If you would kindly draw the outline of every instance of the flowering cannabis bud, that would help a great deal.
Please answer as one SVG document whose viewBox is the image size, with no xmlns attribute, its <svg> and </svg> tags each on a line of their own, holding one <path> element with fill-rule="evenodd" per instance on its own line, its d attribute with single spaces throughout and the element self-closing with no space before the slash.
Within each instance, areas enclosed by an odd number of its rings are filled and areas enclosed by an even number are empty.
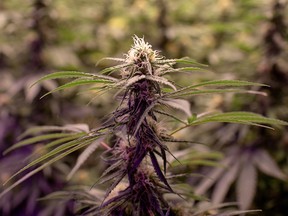
<svg viewBox="0 0 288 216">
<path fill-rule="evenodd" d="M 50 139 L 55 139 L 46 145 L 47 152 L 13 175 L 10 179 L 22 172 L 35 165 L 45 162 L 44 164 L 29 173 L 3 192 L 0 197 L 33 174 L 43 169 L 52 163 L 81 148 L 88 146 L 79 157 L 73 170 L 73 173 L 98 146 L 103 146 L 108 150 L 101 156 L 108 166 L 99 179 L 98 184 L 111 182 L 110 186 L 106 191 L 101 202 L 89 201 L 87 205 L 95 204 L 83 214 L 111 216 L 127 215 L 150 216 L 194 215 L 195 211 L 189 205 L 188 208 L 176 207 L 179 202 L 179 198 L 189 199 L 189 197 L 173 189 L 167 177 L 167 153 L 176 159 L 167 146 L 168 143 L 177 142 L 193 143 L 186 140 L 174 139 L 173 134 L 185 128 L 209 122 L 223 122 L 253 124 L 278 124 L 287 125 L 287 123 L 279 120 L 270 119 L 257 114 L 245 112 L 215 113 L 208 113 L 200 115 L 191 114 L 189 101 L 182 99 L 183 97 L 216 93 L 234 92 L 243 93 L 258 93 L 236 88 L 254 85 L 262 86 L 262 84 L 236 80 L 224 80 L 208 81 L 179 88 L 171 81 L 164 77 L 166 74 L 200 70 L 205 66 L 190 59 L 165 59 L 146 42 L 141 38 L 134 36 L 134 44 L 124 58 L 108 58 L 122 63 L 105 69 L 96 74 L 72 71 L 53 73 L 41 78 L 38 82 L 50 79 L 63 78 L 76 78 L 76 79 L 60 86 L 54 90 L 44 95 L 45 96 L 55 91 L 86 84 L 97 85 L 97 89 L 102 93 L 108 90 L 117 89 L 117 98 L 120 98 L 120 104 L 105 124 L 98 128 L 90 130 L 86 127 L 79 130 L 69 126 L 49 128 L 49 131 L 56 131 L 55 136 L 49 135 Z M 172 119 L 183 126 L 169 133 L 167 129 L 159 127 L 159 115 Z M 188 117 L 183 120 L 166 111 L 167 107 L 179 110 Z M 33 143 L 36 139 L 27 139 L 16 144 L 10 148 L 6 152 L 24 145 Z M 47 132 L 47 127 L 26 131 L 25 135 L 30 135 L 36 132 Z M 122 76 L 119 79 L 108 75 L 118 70 Z M 173 194 L 176 202 L 172 202 L 164 197 L 168 193 Z M 189 65 L 189 67 L 174 68 L 176 63 Z M 40 135 L 36 140 L 47 139 L 47 135 Z M 178 176 L 170 176 L 170 179 Z"/>
<path fill-rule="evenodd" d="M 125 56 L 126 56 L 126 59 L 125 59 L 127 63 L 135 63 L 135 64 L 143 62 L 148 62 L 152 63 L 162 59 L 163 57 L 159 55 L 159 51 L 153 50 L 151 45 L 148 43 L 144 41 L 144 38 L 140 38 L 136 36 L 133 37 L 134 43 L 134 44 L 132 47 Z"/>
<path fill-rule="evenodd" d="M 140 213 L 140 215 L 144 215 L 150 212 L 158 212 L 161 216 L 170 209 L 168 204 L 164 201 L 162 193 L 156 183 L 158 181 L 164 183 L 164 188 L 172 193 L 172 190 L 161 169 L 155 155 L 156 149 L 160 150 L 160 154 L 164 159 L 164 167 L 166 167 L 166 152 L 167 148 L 161 141 L 161 139 L 154 130 L 153 127 L 157 120 L 153 108 L 156 104 L 157 98 L 161 93 L 161 89 L 159 83 L 155 80 L 151 79 L 155 69 L 153 64 L 162 59 L 159 55 L 157 51 L 152 50 L 152 47 L 141 38 L 134 36 L 134 46 L 131 48 L 126 56 L 125 62 L 132 63 L 130 67 L 122 69 L 127 76 L 124 76 L 129 84 L 125 90 L 122 100 L 125 104 L 114 113 L 115 118 L 114 121 L 121 124 L 126 134 L 127 145 L 125 151 L 126 157 L 120 158 L 126 166 L 119 175 L 122 178 L 127 175 L 129 183 L 129 185 L 123 192 L 118 194 L 118 199 L 133 200 L 132 203 L 136 204 L 134 210 Z M 158 177 L 146 173 L 151 165 L 154 167 L 155 172 Z M 144 160 L 145 157 L 150 157 L 151 164 Z M 111 204 L 111 199 L 102 204 L 105 205 Z M 117 142 L 121 143 L 121 136 Z M 116 196 L 112 199 L 115 203 Z M 122 210 L 117 209 L 117 214 Z M 115 166 L 114 162 L 109 166 Z M 118 148 L 116 144 L 113 148 Z M 123 208 L 123 212 L 127 211 Z M 150 79 L 145 79 L 150 76 Z"/>
</svg>

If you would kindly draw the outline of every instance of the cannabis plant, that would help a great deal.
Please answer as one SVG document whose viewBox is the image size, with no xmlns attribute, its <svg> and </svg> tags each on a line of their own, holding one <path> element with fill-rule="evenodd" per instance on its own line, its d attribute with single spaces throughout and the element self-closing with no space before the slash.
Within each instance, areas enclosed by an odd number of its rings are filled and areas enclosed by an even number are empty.
<svg viewBox="0 0 288 216">
<path fill-rule="evenodd" d="M 282 171 L 278 165 L 280 160 L 278 156 L 280 152 L 286 154 L 283 148 L 285 141 L 285 130 L 281 133 L 261 128 L 252 128 L 248 126 L 242 127 L 238 125 L 223 125 L 219 128 L 208 131 L 214 134 L 213 147 L 220 148 L 225 156 L 221 161 L 222 167 L 215 167 L 203 170 L 208 178 L 202 180 L 195 185 L 195 193 L 198 195 L 211 192 L 211 201 L 216 204 L 221 202 L 231 195 L 233 190 L 241 209 L 248 209 L 253 203 L 267 209 L 272 213 L 266 211 L 266 215 L 276 215 L 275 209 L 281 209 L 281 203 L 286 207 L 285 199 L 280 201 L 275 201 L 270 198 L 263 198 L 268 190 L 262 186 L 273 187 L 272 191 L 277 191 L 277 187 L 283 182 L 287 183 L 288 177 L 286 173 Z M 286 114 L 279 108 L 285 104 L 283 98 L 287 91 L 288 71 L 286 66 L 282 63 L 286 56 L 282 54 L 287 52 L 287 44 L 285 40 L 285 5 L 288 5 L 282 1 L 275 0 L 271 2 L 271 16 L 266 22 L 267 27 L 263 37 L 263 57 L 258 67 L 257 80 L 269 84 L 270 88 L 260 87 L 274 97 L 254 97 L 243 100 L 237 105 L 249 110 L 253 110 L 263 114 L 267 114 L 288 119 Z M 274 178 L 273 185 L 271 180 L 267 181 L 260 173 L 267 175 Z M 285 193 L 283 189 L 278 189 L 279 193 Z M 254 198 L 259 199 L 257 204 L 257 200 L 253 202 Z M 269 205 L 262 200 L 269 201 Z M 287 215 L 283 211 L 280 210 L 283 215 Z M 270 156 L 273 152 L 274 157 Z"/>
<path fill-rule="evenodd" d="M 42 141 L 48 141 L 44 148 L 41 156 L 33 160 L 27 165 L 13 175 L 7 182 L 13 179 L 21 173 L 33 167 L 29 172 L 2 192 L 1 196 L 31 176 L 55 162 L 72 153 L 82 148 L 86 148 L 79 157 L 74 168 L 69 176 L 76 172 L 93 151 L 100 147 L 106 149 L 101 158 L 108 165 L 95 184 L 110 184 L 104 191 L 98 188 L 93 196 L 75 190 L 74 195 L 82 196 L 82 206 L 78 213 L 93 215 L 159 215 L 163 216 L 182 215 L 200 215 L 208 209 L 200 210 L 192 206 L 192 199 L 196 199 L 191 189 L 178 187 L 174 182 L 182 175 L 172 175 L 168 170 L 170 161 L 178 160 L 170 149 L 177 143 L 185 143 L 194 146 L 194 142 L 174 136 L 178 132 L 186 128 L 210 122 L 222 122 L 246 124 L 267 127 L 266 124 L 288 125 L 287 123 L 279 120 L 267 118 L 258 114 L 246 112 L 213 113 L 191 114 L 190 103 L 185 98 L 202 95 L 228 92 L 261 94 L 263 93 L 244 89 L 248 86 L 264 86 L 263 84 L 234 80 L 223 80 L 207 81 L 195 84 L 191 79 L 191 85 L 183 87 L 175 83 L 168 78 L 180 73 L 204 70 L 206 66 L 198 63 L 188 58 L 176 59 L 166 59 L 142 38 L 135 36 L 133 46 L 123 58 L 107 58 L 103 59 L 120 62 L 118 65 L 104 69 L 98 73 L 88 73 L 73 71 L 56 72 L 41 78 L 37 83 L 46 80 L 64 78 L 75 79 L 60 86 L 44 95 L 45 96 L 57 91 L 82 85 L 91 85 L 90 91 L 98 95 L 110 91 L 115 91 L 114 99 L 119 101 L 117 108 L 112 112 L 101 126 L 91 129 L 87 127 L 63 126 L 46 126 L 31 128 L 22 135 L 23 140 L 6 150 L 5 154 L 14 149 Z M 164 125 L 169 119 L 174 121 L 170 126 Z M 183 114 L 176 115 L 178 109 Z M 231 211 L 231 215 L 238 214 Z"/>
</svg>

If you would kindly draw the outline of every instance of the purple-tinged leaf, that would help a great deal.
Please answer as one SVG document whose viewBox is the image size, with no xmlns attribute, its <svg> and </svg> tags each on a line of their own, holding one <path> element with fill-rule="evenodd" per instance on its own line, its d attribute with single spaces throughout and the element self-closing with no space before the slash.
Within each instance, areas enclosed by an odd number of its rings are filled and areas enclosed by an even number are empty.
<svg viewBox="0 0 288 216">
<path fill-rule="evenodd" d="M 102 184 L 107 182 L 113 180 L 119 176 L 121 176 L 124 171 L 125 170 L 119 170 L 109 175 L 104 176 L 102 177 L 98 180 L 98 184 Z"/>
<path fill-rule="evenodd" d="M 162 147 L 161 150 L 161 156 L 163 160 L 163 162 L 164 174 L 166 174 L 166 166 L 167 162 L 166 153 L 164 149 Z"/>
<path fill-rule="evenodd" d="M 133 136 L 135 136 L 138 131 L 144 120 L 147 116 L 148 114 L 151 110 L 156 104 L 157 101 L 153 101 L 155 102 L 151 103 L 151 105 L 145 109 L 145 110 L 142 114 L 139 120 L 138 121 L 138 122 L 135 128 Z"/>
<path fill-rule="evenodd" d="M 255 156 L 254 157 L 254 162 L 259 170 L 266 174 L 279 179 L 282 180 L 287 180 L 287 175 L 284 174 L 277 165 L 276 163 L 269 154 L 266 150 L 261 149 L 257 151 Z"/>
<path fill-rule="evenodd" d="M 134 180 L 133 181 L 134 177 L 133 176 L 138 167 L 142 161 L 145 157 L 147 153 L 148 152 L 143 149 L 140 153 L 141 154 L 135 154 L 135 156 L 131 162 L 127 162 L 129 163 L 128 166 L 128 177 L 130 184 L 133 184 Z"/>
<path fill-rule="evenodd" d="M 111 192 L 120 182 L 124 177 L 126 174 L 127 173 L 123 171 L 117 178 L 115 178 L 113 183 L 106 191 L 106 193 L 104 197 L 103 202 L 104 202 L 107 197 L 108 197 Z M 103 206 L 107 204 L 108 204 L 110 203 L 106 203 L 110 201 L 113 202 L 110 200 L 113 200 L 113 198 L 109 199 L 107 202 L 106 202 L 102 204 L 101 206 Z M 121 197 L 120 195 L 117 196 Z M 115 199 L 117 198 L 114 198 L 114 200 Z M 123 194 L 122 195 L 123 197 Z"/>
<path fill-rule="evenodd" d="M 169 207 L 165 215 L 165 216 L 169 216 L 170 214 L 170 207 Z"/>
<path fill-rule="evenodd" d="M 123 204 L 128 201 L 131 196 L 131 190 L 130 188 L 126 188 L 125 190 L 119 192 L 117 196 L 111 198 L 104 203 L 103 203 L 97 208 L 95 213 L 98 213 L 92 215 L 101 215 L 106 216 L 111 215 L 111 212 Z M 92 211 L 91 209 L 86 212 L 85 211 L 85 215 L 92 213 Z"/>
<path fill-rule="evenodd" d="M 158 145 L 162 152 L 163 151 L 167 151 L 177 162 L 179 162 L 180 165 L 181 163 L 172 153 L 166 145 L 161 143 L 161 141 L 157 135 L 153 132 L 153 141 Z M 167 158 L 165 153 L 165 160 L 167 163 Z M 166 173 L 166 168 L 164 168 L 164 169 Z M 163 159 L 164 161 L 164 158 Z"/>
<path fill-rule="evenodd" d="M 164 216 L 163 212 L 161 208 L 160 200 L 159 200 L 157 195 L 153 189 L 149 188 L 150 189 L 149 191 L 148 198 L 150 201 L 150 203 L 153 207 L 154 212 L 156 211 L 162 216 Z"/>
<path fill-rule="evenodd" d="M 167 160 L 166 152 L 163 150 L 165 149 L 160 149 L 164 151 L 163 152 L 165 152 L 165 158 L 164 160 L 162 154 L 158 151 L 155 149 L 153 150 L 156 155 L 160 156 L 163 160 L 163 162 L 164 174 L 166 175 L 167 168 L 167 164 L 168 162 L 169 166 L 171 166 L 171 162 L 170 164 Z M 165 160 L 165 164 L 164 162 Z"/>
<path fill-rule="evenodd" d="M 102 174 L 99 179 L 100 180 L 110 172 L 117 168 L 119 168 L 122 164 L 123 166 L 123 161 L 121 160 L 119 161 L 117 161 L 108 167 Z"/>
<path fill-rule="evenodd" d="M 249 158 L 245 158 L 245 160 L 243 160 L 242 167 L 242 171 L 241 169 L 240 174 L 236 184 L 237 199 L 239 206 L 240 210 L 247 210 L 250 206 L 253 200 L 255 194 L 257 178 L 257 172 L 256 168 L 252 162 Z"/>
<path fill-rule="evenodd" d="M 113 197 L 105 202 L 105 203 L 102 204 L 101 207 L 104 207 L 114 202 L 118 202 L 118 201 L 127 197 L 130 197 L 127 195 L 130 195 L 131 191 L 131 189 L 129 188 L 127 189 L 126 189 L 122 191 L 119 192 L 117 196 Z"/>
<path fill-rule="evenodd" d="M 146 155 L 147 153 L 143 148 L 143 152 L 140 152 L 140 156 L 139 154 L 137 158 L 136 156 L 133 161 L 133 171 L 135 171 L 138 167 Z"/>
<path fill-rule="evenodd" d="M 229 188 L 234 181 L 238 173 L 240 165 L 240 161 L 236 161 L 232 166 L 233 167 L 229 167 L 221 178 L 217 183 L 213 192 L 212 197 L 212 203 L 215 204 L 220 204 L 224 199 L 229 189 Z"/>
<path fill-rule="evenodd" d="M 195 187 L 195 194 L 200 195 L 204 194 L 217 180 L 222 174 L 229 165 L 230 167 L 231 162 L 235 159 L 231 156 L 222 160 L 220 163 L 221 166 L 225 166 L 223 167 L 219 167 L 215 168 L 209 172 L 204 180 L 202 181 L 201 182 L 199 186 Z"/>
<path fill-rule="evenodd" d="M 170 186 L 168 182 L 163 174 L 159 165 L 157 159 L 155 155 L 152 151 L 148 152 L 150 153 L 150 158 L 155 171 L 157 175 L 160 180 L 161 181 L 168 187 L 171 192 L 174 192 Z"/>
</svg>

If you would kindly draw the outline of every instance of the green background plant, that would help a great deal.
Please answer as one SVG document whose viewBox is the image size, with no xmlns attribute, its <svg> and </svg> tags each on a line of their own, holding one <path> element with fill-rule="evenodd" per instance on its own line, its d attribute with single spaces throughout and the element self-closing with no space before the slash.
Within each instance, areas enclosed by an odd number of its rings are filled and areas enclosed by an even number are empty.
<svg viewBox="0 0 288 216">
<path fill-rule="evenodd" d="M 21 3 L 12 0 L 0 2 L 1 16 L 0 20 L 1 36 L 0 34 L 1 106 L 1 130 L 6 132 L 2 134 L 1 152 L 16 142 L 16 136 L 31 126 L 56 124 L 60 125 L 85 122 L 91 127 L 99 125 L 103 116 L 108 113 L 107 109 L 112 110 L 114 106 L 108 96 L 102 96 L 92 101 L 91 106 L 85 106 L 91 98 L 84 94 L 77 94 L 78 89 L 48 96 L 38 101 L 39 96 L 57 87 L 54 81 L 30 90 L 27 89 L 31 83 L 48 72 L 65 70 L 98 71 L 108 66 L 108 61 L 102 62 L 95 70 L 95 63 L 100 59 L 107 56 L 122 57 L 122 53 L 130 48 L 131 36 L 135 34 L 142 36 L 156 48 L 162 50 L 162 54 L 170 58 L 188 56 L 210 65 L 210 70 L 215 73 L 203 72 L 192 75 L 174 77 L 184 85 L 189 85 L 192 80 L 197 82 L 215 79 L 240 79 L 265 83 L 272 86 L 271 90 L 266 90 L 272 103 L 263 111 L 266 102 L 260 99 L 256 105 L 254 96 L 230 95 L 200 96 L 191 98 L 192 112 L 199 113 L 213 110 L 236 111 L 254 111 L 270 117 L 287 120 L 287 89 L 285 82 L 287 75 L 287 66 L 284 61 L 287 57 L 287 34 L 284 26 L 280 42 L 282 51 L 280 55 L 274 55 L 284 74 L 279 80 L 267 75 L 263 81 L 263 69 L 269 61 L 265 59 L 267 44 L 263 39 L 268 29 L 274 1 L 200 1 L 196 2 L 184 1 L 116 1 L 76 1 L 72 3 L 64 0 L 38 1 L 29 1 Z M 282 169 L 287 174 L 286 139 L 284 130 L 265 132 L 257 129 L 241 132 L 238 126 L 214 124 L 193 127 L 192 139 L 211 145 L 212 149 L 219 150 L 228 143 L 237 146 L 253 143 L 260 134 L 269 137 L 270 143 L 263 144 L 264 139 L 256 142 L 268 152 Z M 261 208 L 268 215 L 285 215 L 285 209 L 287 185 L 282 181 L 260 174 L 257 183 L 257 192 L 252 208 Z M 95 178 L 89 171 L 94 164 L 93 160 L 86 164 L 73 181 L 84 178 L 91 183 Z M 38 18 L 34 13 L 37 4 L 45 3 Z M 66 160 L 64 165 L 72 167 L 77 155 Z M 236 201 L 232 188 L 226 197 L 227 201 Z M 44 45 L 40 50 L 34 49 L 37 41 L 42 41 Z M 190 165 L 187 170 L 197 170 L 200 166 Z M 211 129 L 218 139 L 206 134 Z M 283 0 L 283 15 L 288 13 Z M 42 57 L 36 62 L 32 61 L 35 55 Z M 190 129 L 180 133 L 191 136 Z M 4 131 L 10 125 L 13 130 Z M 240 134 L 241 140 L 233 134 Z M 38 27 L 34 22 L 38 19 Z M 274 191 L 271 195 L 266 191 Z M 9 171 L 6 167 L 0 168 Z M 288 20 L 284 15 L 283 20 Z"/>
</svg>

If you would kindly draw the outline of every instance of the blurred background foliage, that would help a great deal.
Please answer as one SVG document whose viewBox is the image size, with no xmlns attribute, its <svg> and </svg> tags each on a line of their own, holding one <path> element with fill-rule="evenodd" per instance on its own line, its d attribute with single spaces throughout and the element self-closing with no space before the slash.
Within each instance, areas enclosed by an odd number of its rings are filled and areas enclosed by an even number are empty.
<svg viewBox="0 0 288 216">
<path fill-rule="evenodd" d="M 201 113 L 218 110 L 231 111 L 252 111 L 271 117 L 288 121 L 288 67 L 287 20 L 288 8 L 286 0 L 203 0 L 199 1 L 179 0 L 175 1 L 159 0 L 97 0 L 93 1 L 87 0 L 70 1 L 66 0 L 1 0 L 0 8 L 0 153 L 17 141 L 17 137 L 29 127 L 37 125 L 58 125 L 86 123 L 91 127 L 99 126 L 104 116 L 116 106 L 110 95 L 101 96 L 88 103 L 93 96 L 84 93 L 76 94 L 80 89 L 56 93 L 40 100 L 40 96 L 58 85 L 56 81 L 46 81 L 29 90 L 29 85 L 43 75 L 54 71 L 71 70 L 95 72 L 112 64 L 106 60 L 95 66 L 102 57 L 121 57 L 131 47 L 133 35 L 144 36 L 146 40 L 168 58 L 178 58 L 188 56 L 202 63 L 210 65 L 209 72 L 197 72 L 193 74 L 178 75 L 172 78 L 184 84 L 210 79 L 240 79 L 265 83 L 272 87 L 260 89 L 267 93 L 269 97 L 226 94 L 191 98 L 192 113 Z M 231 173 L 228 168 L 223 171 L 230 180 L 222 188 L 215 183 L 221 176 L 215 177 L 214 181 L 203 189 L 201 181 L 193 179 L 187 179 L 190 185 L 210 199 L 214 187 L 214 198 L 219 201 L 238 201 L 243 204 L 242 208 L 263 209 L 262 215 L 287 216 L 288 191 L 287 178 L 284 173 L 288 173 L 288 143 L 287 128 L 272 130 L 236 125 L 212 123 L 187 130 L 175 135 L 190 138 L 209 145 L 196 151 L 219 151 L 223 153 L 222 162 L 233 155 L 233 161 L 259 161 L 255 155 L 264 154 L 269 156 L 260 162 L 258 178 L 254 171 L 237 168 L 235 174 Z M 103 169 L 96 158 L 92 156 L 70 182 L 65 180 L 78 155 L 72 155 L 27 181 L 0 201 L 0 215 L 72 215 L 73 203 L 67 201 L 64 206 L 54 201 L 36 201 L 39 197 L 44 196 L 53 191 L 60 190 L 68 186 L 93 184 Z M 28 154 L 36 151 L 43 143 L 27 147 L 0 157 L 0 178 L 2 182 L 23 165 L 20 161 L 24 161 Z M 209 174 L 216 168 L 198 166 L 206 163 L 193 160 L 194 154 L 190 154 L 192 159 L 185 160 L 185 171 Z M 238 192 L 241 185 L 250 189 L 244 193 Z M 219 195 L 219 188 L 227 192 Z M 176 150 L 182 146 L 171 146 Z M 246 202 L 242 199 L 252 200 Z"/>
</svg>

